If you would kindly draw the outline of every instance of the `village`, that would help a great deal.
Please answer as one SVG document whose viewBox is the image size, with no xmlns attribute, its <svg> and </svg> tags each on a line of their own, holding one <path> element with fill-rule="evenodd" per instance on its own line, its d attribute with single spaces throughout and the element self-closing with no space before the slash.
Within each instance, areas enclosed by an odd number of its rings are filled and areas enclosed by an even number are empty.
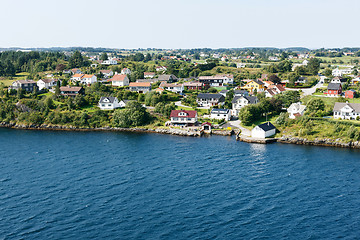
<svg viewBox="0 0 360 240">
<path fill-rule="evenodd" d="M 49 105 L 46 111 L 35 124 L 60 124 L 67 125 L 72 117 L 67 121 L 53 121 L 49 116 L 74 112 L 85 117 L 84 123 L 99 114 L 106 120 L 94 125 L 77 123 L 77 127 L 101 127 L 105 126 L 126 127 L 141 127 L 152 123 L 158 128 L 168 128 L 209 133 L 218 130 L 234 132 L 246 138 L 261 139 L 271 138 L 285 129 L 287 123 L 295 123 L 296 119 L 310 118 L 310 121 L 319 121 L 319 117 L 328 121 L 339 122 L 343 119 L 356 123 L 360 118 L 360 101 L 357 97 L 360 79 L 357 69 L 357 59 L 352 60 L 353 65 L 346 64 L 338 65 L 326 64 L 314 55 L 308 54 L 278 54 L 268 57 L 268 64 L 255 74 L 249 74 L 247 69 L 247 78 L 239 73 L 249 67 L 256 68 L 256 64 L 252 63 L 259 56 L 254 53 L 244 57 L 230 57 L 224 54 L 200 54 L 189 56 L 162 56 L 158 62 L 168 63 L 181 62 L 180 68 L 191 64 L 198 75 L 184 77 L 180 70 L 176 76 L 173 66 L 155 64 L 141 72 L 136 65 L 128 64 L 124 59 L 113 57 L 105 53 L 90 55 L 84 53 L 76 52 L 69 55 L 76 55 L 88 60 L 88 66 L 65 69 L 65 64 L 55 71 L 45 71 L 37 80 L 31 79 L 8 80 L 9 86 L 2 85 L 2 98 L 15 100 L 18 116 L 10 120 L 3 108 L 2 122 L 23 122 L 32 123 L 27 117 L 36 111 L 26 98 L 33 98 L 39 101 L 47 101 Z M 134 102 L 142 107 L 148 119 L 143 121 L 126 119 L 139 107 Z M 140 54 L 140 62 L 144 60 L 144 55 Z M 355 53 L 343 53 L 345 57 Z M 206 69 L 201 74 L 200 68 Z M 118 68 L 124 65 L 129 67 Z"/>
</svg>

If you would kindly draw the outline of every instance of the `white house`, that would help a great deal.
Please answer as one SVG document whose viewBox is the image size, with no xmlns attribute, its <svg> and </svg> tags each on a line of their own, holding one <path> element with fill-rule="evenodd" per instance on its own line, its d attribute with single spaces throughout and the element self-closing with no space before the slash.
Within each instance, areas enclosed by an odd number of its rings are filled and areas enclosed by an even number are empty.
<svg viewBox="0 0 360 240">
<path fill-rule="evenodd" d="M 105 60 L 100 63 L 103 65 L 117 65 L 117 61 L 114 59 L 107 59 L 109 60 Z"/>
<path fill-rule="evenodd" d="M 231 114 L 234 116 L 238 116 L 239 113 L 241 109 L 242 108 L 250 104 L 254 104 L 258 103 L 258 101 L 257 97 L 253 96 L 235 96 L 232 101 L 232 109 Z"/>
<path fill-rule="evenodd" d="M 229 121 L 231 118 L 231 113 L 229 109 L 219 109 L 215 108 L 211 110 L 210 118 L 212 119 L 216 119 L 220 120 L 224 119 L 225 121 Z"/>
<path fill-rule="evenodd" d="M 176 93 L 182 93 L 184 90 L 184 86 L 183 84 L 171 83 L 162 82 L 159 87 L 164 89 L 168 91 L 170 91 Z"/>
<path fill-rule="evenodd" d="M 332 71 L 332 75 L 335 77 L 340 77 L 344 75 L 351 74 L 353 70 L 352 69 L 352 68 L 341 69 L 337 68 Z"/>
<path fill-rule="evenodd" d="M 57 81 L 60 81 L 57 79 L 39 79 L 41 80 L 37 81 L 37 85 L 39 90 L 46 89 L 50 89 L 56 85 Z"/>
<path fill-rule="evenodd" d="M 123 68 L 121 71 L 121 75 L 122 74 L 130 75 L 131 74 L 131 70 L 127 68 Z"/>
<path fill-rule="evenodd" d="M 144 72 L 144 78 L 150 78 L 151 79 L 155 77 L 155 72 Z"/>
<path fill-rule="evenodd" d="M 97 82 L 97 78 L 94 74 L 90 75 L 91 74 L 86 74 L 84 75 L 83 75 L 80 81 L 83 84 L 89 85 L 93 83 Z"/>
<path fill-rule="evenodd" d="M 340 102 L 336 102 L 333 109 L 333 117 L 336 119 L 340 118 L 343 119 L 356 119 L 359 117 L 360 119 L 360 103 L 351 103 L 345 102 L 347 103 Z"/>
<path fill-rule="evenodd" d="M 120 108 L 121 106 L 117 98 L 115 97 L 101 97 L 99 101 L 98 106 L 101 110 L 113 110 L 117 108 Z"/>
<path fill-rule="evenodd" d="M 336 77 L 335 77 L 332 79 L 330 83 L 338 83 L 342 85 L 343 87 L 347 82 L 348 81 L 344 78 L 338 76 Z"/>
<path fill-rule="evenodd" d="M 257 126 L 252 129 L 251 133 L 251 137 L 256 138 L 264 138 L 262 139 L 275 135 L 276 133 L 276 129 L 274 125 L 272 123 L 268 122 Z"/>
<path fill-rule="evenodd" d="M 200 106 L 205 107 L 209 107 L 217 105 L 221 105 L 224 104 L 225 100 L 225 98 L 223 95 L 219 94 L 203 93 L 199 93 L 201 94 L 198 94 L 196 101 L 199 107 Z"/>
<path fill-rule="evenodd" d="M 112 86 L 122 87 L 124 86 L 128 86 L 129 84 L 129 77 L 128 79 L 127 75 L 123 74 L 117 74 L 115 75 L 110 79 L 107 81 L 111 82 Z"/>
<path fill-rule="evenodd" d="M 197 119 L 198 115 L 197 116 L 197 111 L 191 110 L 172 110 L 170 115 L 171 123 L 171 124 L 176 125 L 182 125 L 189 126 L 193 125 L 197 123 Z"/>
<path fill-rule="evenodd" d="M 302 103 L 298 102 L 296 103 L 292 103 L 287 110 L 287 111 L 289 114 L 289 118 L 291 119 L 295 119 L 297 115 L 298 116 L 302 116 L 304 113 L 306 109 L 306 106 L 301 104 Z"/>
<path fill-rule="evenodd" d="M 103 74 L 105 78 L 108 78 L 114 75 L 113 71 L 111 70 L 100 70 L 100 74 L 101 72 Z"/>
</svg>

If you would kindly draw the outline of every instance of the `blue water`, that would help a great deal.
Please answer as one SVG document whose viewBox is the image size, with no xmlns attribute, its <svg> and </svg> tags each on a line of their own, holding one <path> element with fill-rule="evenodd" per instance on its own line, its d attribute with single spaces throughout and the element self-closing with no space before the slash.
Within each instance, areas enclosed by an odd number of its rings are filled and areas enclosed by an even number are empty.
<svg viewBox="0 0 360 240">
<path fill-rule="evenodd" d="M 61 132 L 0 129 L 0 239 L 335 239 L 339 238 L 350 239 L 360 238 L 360 151 L 354 150 L 280 144 L 262 145 L 237 142 L 231 137 L 209 137 L 197 138 L 152 134 L 139 134 L 104 132 Z"/>
</svg>

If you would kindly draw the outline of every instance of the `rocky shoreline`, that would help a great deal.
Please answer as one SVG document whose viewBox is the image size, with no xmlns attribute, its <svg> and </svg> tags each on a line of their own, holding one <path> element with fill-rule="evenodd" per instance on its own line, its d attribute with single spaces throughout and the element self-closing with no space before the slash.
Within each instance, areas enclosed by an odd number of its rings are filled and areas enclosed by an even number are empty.
<svg viewBox="0 0 360 240">
<path fill-rule="evenodd" d="M 30 125 L 18 124 L 12 123 L 0 122 L 0 127 L 7 128 L 30 130 L 37 130 L 60 131 L 110 131 L 127 132 L 150 133 L 155 133 L 175 135 L 182 136 L 199 137 L 205 134 L 219 135 L 224 136 L 231 136 L 236 133 L 232 130 L 214 130 L 210 133 L 206 133 L 202 131 L 194 131 L 181 129 L 169 128 L 153 128 L 155 129 L 147 128 L 115 128 L 111 127 L 93 128 L 80 128 L 71 126 L 55 125 L 45 125 L 47 124 L 37 125 L 32 124 Z M 265 139 L 254 139 L 236 134 L 238 140 L 249 143 L 254 143 L 267 144 L 276 142 L 280 143 L 289 144 L 304 145 L 319 146 L 334 147 L 347 148 L 360 149 L 360 141 L 343 143 L 340 138 L 335 140 L 329 139 L 321 139 L 309 140 L 305 138 L 294 137 L 290 136 L 283 136 L 279 138 Z"/>
<path fill-rule="evenodd" d="M 44 124 L 40 125 L 29 124 L 31 125 L 20 124 L 1 122 L 0 127 L 7 128 L 19 129 L 30 130 L 39 130 L 62 131 L 109 131 L 128 132 L 151 133 L 155 133 L 175 135 L 183 136 L 198 137 L 204 134 L 208 134 L 201 131 L 195 131 L 182 129 L 170 128 L 164 129 L 166 128 L 156 128 L 152 129 L 144 128 L 116 128 L 112 127 L 92 128 L 80 128 L 71 126 L 55 125 L 48 125 Z M 233 131 L 225 130 L 224 131 L 220 130 L 216 130 L 209 134 L 227 136 L 231 136 L 233 133 Z"/>
</svg>

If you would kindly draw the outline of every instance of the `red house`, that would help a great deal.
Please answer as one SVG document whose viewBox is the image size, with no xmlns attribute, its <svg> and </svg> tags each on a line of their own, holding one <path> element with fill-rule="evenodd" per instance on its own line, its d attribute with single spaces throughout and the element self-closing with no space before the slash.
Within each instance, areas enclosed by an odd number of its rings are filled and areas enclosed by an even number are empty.
<svg viewBox="0 0 360 240">
<path fill-rule="evenodd" d="M 355 90 L 349 90 L 345 92 L 345 98 L 353 99 L 355 96 L 355 92 L 356 94 Z"/>
<path fill-rule="evenodd" d="M 340 95 L 342 92 L 342 87 L 340 83 L 329 83 L 327 88 L 327 92 L 324 93 L 327 94 L 327 95 L 332 97 L 336 97 L 340 96 Z"/>
<path fill-rule="evenodd" d="M 200 82 L 186 82 L 188 83 L 184 83 L 184 87 L 188 88 L 186 89 L 189 90 L 202 90 L 204 86 L 204 84 Z"/>
</svg>

